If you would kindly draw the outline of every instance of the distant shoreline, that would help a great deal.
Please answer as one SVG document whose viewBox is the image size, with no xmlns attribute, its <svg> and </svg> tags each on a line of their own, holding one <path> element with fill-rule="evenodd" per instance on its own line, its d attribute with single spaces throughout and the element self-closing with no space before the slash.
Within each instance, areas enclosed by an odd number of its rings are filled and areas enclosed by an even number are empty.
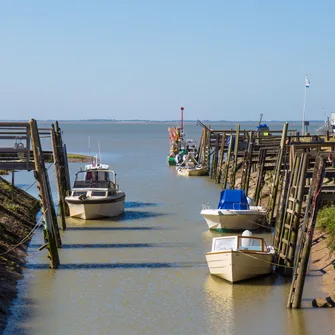
<svg viewBox="0 0 335 335">
<path fill-rule="evenodd" d="M 114 120 L 92 119 L 86 120 L 37 120 L 38 123 L 52 123 L 57 121 L 64 124 L 124 124 L 156 124 L 163 123 L 161 124 L 174 123 L 180 123 L 180 120 L 162 120 L 164 121 L 156 120 Z M 201 122 L 206 123 L 228 123 L 237 124 L 254 123 L 258 123 L 260 120 L 229 121 L 231 120 L 201 120 Z M 293 123 L 300 123 L 302 120 L 291 120 L 287 121 L 275 120 L 262 120 L 262 123 L 282 123 L 286 122 Z M 28 120 L 0 120 L 0 122 L 28 122 Z M 193 123 L 197 123 L 197 120 L 183 120 L 184 124 Z M 324 120 L 311 120 L 308 122 L 315 123 L 324 123 Z"/>
</svg>

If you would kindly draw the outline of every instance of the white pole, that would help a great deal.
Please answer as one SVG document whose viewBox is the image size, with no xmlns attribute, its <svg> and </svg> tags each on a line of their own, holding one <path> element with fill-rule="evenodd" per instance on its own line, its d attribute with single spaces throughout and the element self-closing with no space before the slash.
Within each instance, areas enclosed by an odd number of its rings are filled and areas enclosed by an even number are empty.
<svg viewBox="0 0 335 335">
<path fill-rule="evenodd" d="M 305 86 L 304 93 L 303 110 L 302 126 L 302 130 L 301 134 L 304 135 L 305 133 L 305 117 L 306 101 L 306 82 L 307 74 L 305 77 Z"/>
</svg>

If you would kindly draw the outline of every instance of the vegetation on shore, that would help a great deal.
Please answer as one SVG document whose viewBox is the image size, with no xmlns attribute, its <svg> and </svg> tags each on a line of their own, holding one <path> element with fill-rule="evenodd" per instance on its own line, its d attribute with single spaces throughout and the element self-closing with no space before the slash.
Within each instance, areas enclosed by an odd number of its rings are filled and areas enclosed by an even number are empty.
<svg viewBox="0 0 335 335">
<path fill-rule="evenodd" d="M 331 251 L 335 251 L 335 205 L 331 205 L 323 208 L 318 211 L 316 224 L 316 228 L 322 229 L 322 230 L 326 232 L 327 236 L 327 242 L 328 246 Z"/>
<path fill-rule="evenodd" d="M 67 157 L 69 162 L 90 162 L 92 160 L 91 156 L 89 156 L 81 154 L 76 154 L 70 153 L 66 155 L 68 156 Z"/>
</svg>

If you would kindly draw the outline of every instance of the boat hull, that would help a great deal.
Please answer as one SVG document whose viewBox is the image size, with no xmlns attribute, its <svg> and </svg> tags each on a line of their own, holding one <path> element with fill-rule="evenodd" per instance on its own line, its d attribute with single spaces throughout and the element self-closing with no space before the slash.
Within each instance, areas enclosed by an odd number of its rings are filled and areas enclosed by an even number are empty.
<svg viewBox="0 0 335 335">
<path fill-rule="evenodd" d="M 121 215 L 124 211 L 125 197 L 125 193 L 121 193 L 114 197 L 109 197 L 101 199 L 93 199 L 79 200 L 78 198 L 66 197 L 65 199 L 69 206 L 70 212 L 70 217 L 80 218 L 86 220 L 97 219 L 109 217 L 115 217 Z"/>
<path fill-rule="evenodd" d="M 208 209 L 204 209 L 200 213 L 204 218 L 208 225 L 209 229 L 221 232 L 228 231 L 255 230 L 264 227 L 265 223 L 266 213 L 264 210 L 230 210 Z"/>
<path fill-rule="evenodd" d="M 273 254 L 264 252 L 256 253 L 250 253 L 239 251 L 225 251 L 223 252 L 210 252 L 206 254 L 206 259 L 210 273 L 232 283 L 264 275 L 269 274 L 273 271 L 273 267 L 272 263 L 273 259 Z"/>
<path fill-rule="evenodd" d="M 175 157 L 167 156 L 167 159 L 166 160 L 168 165 L 171 166 L 176 166 L 176 162 Z"/>
<path fill-rule="evenodd" d="M 177 174 L 183 176 L 206 176 L 208 174 L 206 169 L 192 169 L 182 168 L 178 168 L 177 170 Z"/>
</svg>

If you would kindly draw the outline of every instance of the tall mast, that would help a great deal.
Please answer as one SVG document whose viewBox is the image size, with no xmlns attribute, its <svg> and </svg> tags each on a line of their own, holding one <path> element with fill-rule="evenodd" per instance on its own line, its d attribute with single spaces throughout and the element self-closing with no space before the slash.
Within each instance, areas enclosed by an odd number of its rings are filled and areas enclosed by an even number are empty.
<svg viewBox="0 0 335 335">
<path fill-rule="evenodd" d="M 181 107 L 181 128 L 180 126 L 181 130 L 181 136 L 183 137 L 184 132 L 183 119 L 183 115 L 184 107 Z"/>
</svg>

